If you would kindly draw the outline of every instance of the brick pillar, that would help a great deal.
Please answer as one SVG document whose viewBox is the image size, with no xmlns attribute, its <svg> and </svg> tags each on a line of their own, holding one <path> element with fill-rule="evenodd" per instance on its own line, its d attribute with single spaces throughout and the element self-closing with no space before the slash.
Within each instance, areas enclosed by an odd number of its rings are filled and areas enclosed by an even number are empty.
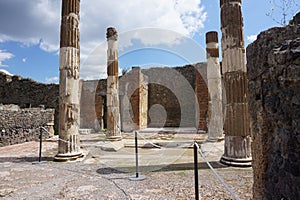
<svg viewBox="0 0 300 200">
<path fill-rule="evenodd" d="M 206 42 L 207 64 L 207 72 L 208 88 L 210 97 L 209 104 L 209 110 L 210 116 L 209 114 L 208 133 L 208 141 L 216 141 L 219 139 L 223 138 L 223 121 L 222 98 L 222 89 L 221 76 L 219 59 L 218 38 L 218 33 L 214 31 L 206 33 Z"/>
<path fill-rule="evenodd" d="M 120 81 L 120 93 L 122 93 L 121 97 L 121 112 L 122 130 L 128 132 L 134 130 L 142 129 L 147 127 L 148 117 L 148 77 L 143 74 L 140 67 L 132 67 L 132 70 L 124 75 Z"/>
<path fill-rule="evenodd" d="M 111 27 L 107 29 L 107 35 L 106 33 L 108 46 L 107 55 L 107 76 L 108 74 L 107 81 L 107 125 L 108 133 L 107 138 L 110 140 L 120 140 L 122 139 L 121 134 L 120 117 L 119 106 L 119 98 L 118 75 L 118 46 L 117 39 L 118 37 L 117 32 L 115 28 Z"/>
<path fill-rule="evenodd" d="M 199 109 L 197 109 L 199 113 L 199 115 L 197 114 L 195 115 L 199 116 L 198 123 L 198 130 L 207 131 L 207 126 L 208 108 L 208 100 L 209 98 L 207 85 L 200 72 L 201 70 L 195 65 L 196 72 L 196 76 L 195 89 L 196 95 L 198 102 Z"/>
<path fill-rule="evenodd" d="M 62 15 L 61 22 L 60 45 L 60 65 L 59 104 L 59 144 L 58 153 L 54 159 L 63 161 L 66 160 L 75 159 L 81 155 L 80 147 L 79 130 L 80 117 L 79 113 L 80 109 L 79 102 L 80 91 L 79 84 L 80 55 L 79 38 L 79 16 L 80 0 L 62 0 Z"/>
<path fill-rule="evenodd" d="M 133 89 L 135 89 L 135 90 L 130 98 L 130 101 L 132 106 L 134 117 L 133 116 L 134 122 L 137 125 L 138 129 L 147 128 L 148 116 L 147 118 L 148 111 L 147 113 L 148 105 L 148 90 L 147 77 L 142 74 L 141 72 L 141 68 L 139 67 L 132 67 L 132 75 L 136 81 L 137 87 Z"/>
<path fill-rule="evenodd" d="M 251 166 L 251 154 L 250 143 L 251 141 L 249 128 L 248 105 L 247 77 L 247 73 L 245 61 L 245 54 L 244 45 L 243 22 L 241 10 L 241 0 L 220 0 L 221 13 L 222 49 L 222 66 L 223 78 L 226 95 L 226 108 L 224 129 L 225 137 L 225 141 L 224 154 L 221 159 L 221 162 L 228 165 L 237 166 Z"/>
</svg>

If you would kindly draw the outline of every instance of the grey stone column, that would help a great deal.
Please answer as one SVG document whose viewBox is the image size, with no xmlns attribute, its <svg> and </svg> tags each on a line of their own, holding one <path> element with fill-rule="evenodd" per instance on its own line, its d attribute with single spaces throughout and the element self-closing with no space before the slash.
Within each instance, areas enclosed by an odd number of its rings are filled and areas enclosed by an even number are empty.
<svg viewBox="0 0 300 200">
<path fill-rule="evenodd" d="M 57 160 L 68 160 L 75 159 L 83 154 L 80 150 L 79 127 L 80 117 L 79 113 L 80 109 L 79 98 L 80 93 L 79 88 L 80 51 L 79 42 L 79 16 L 80 0 L 62 0 L 62 15 L 61 22 L 60 45 L 60 73 L 59 96 L 59 144 L 58 153 L 55 158 Z"/>
<path fill-rule="evenodd" d="M 207 72 L 208 88 L 210 97 L 209 104 L 209 117 L 210 115 L 208 126 L 208 141 L 217 141 L 223 138 L 223 121 L 222 98 L 222 87 L 220 67 L 219 59 L 218 38 L 218 33 L 214 31 L 206 32 L 206 42 L 207 64 Z"/>
<path fill-rule="evenodd" d="M 118 76 L 118 44 L 117 39 L 118 37 L 116 29 L 110 26 L 107 30 L 107 42 L 108 46 L 107 55 L 107 76 L 108 74 L 107 81 L 107 127 L 108 131 L 107 138 L 110 140 L 118 140 L 122 139 L 121 134 L 119 104 L 119 90 L 118 81 L 119 83 Z"/>
<path fill-rule="evenodd" d="M 244 36 L 243 29 L 243 20 L 241 10 L 241 0 L 220 0 L 221 13 L 222 49 L 222 65 L 223 79 L 226 95 L 225 122 L 224 126 L 225 140 L 224 154 L 221 159 L 221 162 L 228 165 L 237 166 L 251 166 L 251 154 L 250 141 L 251 143 L 249 124 L 248 102 L 247 79 L 247 73 L 245 61 Z"/>
</svg>

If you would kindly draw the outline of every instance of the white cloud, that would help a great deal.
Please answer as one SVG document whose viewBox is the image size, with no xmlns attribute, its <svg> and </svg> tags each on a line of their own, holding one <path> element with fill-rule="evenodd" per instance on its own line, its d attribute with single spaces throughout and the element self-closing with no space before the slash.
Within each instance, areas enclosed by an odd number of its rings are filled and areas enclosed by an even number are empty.
<svg viewBox="0 0 300 200">
<path fill-rule="evenodd" d="M 157 46 L 161 44 L 169 46 L 180 44 L 184 36 L 191 36 L 201 29 L 206 18 L 206 14 L 200 0 L 157 0 L 147 1 L 134 0 L 130 1 L 103 1 L 91 4 L 87 1 L 82 2 L 80 30 L 81 32 L 81 57 L 84 61 L 81 70 L 81 76 L 88 79 L 98 78 L 102 78 L 106 76 L 106 28 L 110 26 L 116 27 L 119 35 L 119 50 L 121 51 L 133 45 L 133 40 L 137 40 L 146 46 Z M 99 10 L 109 10 L 109 12 L 99 12 Z M 93 53 L 90 51 L 96 48 Z M 95 21 L 96 18 L 100 20 Z"/>
<path fill-rule="evenodd" d="M 0 72 L 2 72 L 8 75 L 13 76 L 13 74 L 12 74 L 6 70 L 2 69 L 0 69 Z"/>
<path fill-rule="evenodd" d="M 118 33 L 122 33 L 142 28 L 156 28 L 175 31 L 185 36 L 192 36 L 203 27 L 203 23 L 206 19 L 206 13 L 201 5 L 201 0 L 155 0 L 143 1 L 139 0 L 121 1 L 111 1 L 103 0 L 91 1 L 81 1 L 80 24 L 81 60 L 87 58 L 90 53 L 106 39 L 106 28 L 112 26 L 117 28 Z M 59 49 L 59 35 L 61 12 L 61 0 L 32 0 L 28 1 L 20 0 L 5 0 L 0 2 L 0 11 L 1 15 L 0 22 L 1 26 L 0 33 L 0 42 L 9 41 L 15 41 L 20 42 L 24 45 L 38 45 L 43 50 L 49 52 L 57 52 Z M 161 44 L 172 45 L 180 43 L 180 37 L 170 37 L 167 32 L 160 31 L 153 35 L 144 33 L 133 35 L 123 39 L 123 48 L 127 45 L 132 45 L 132 39 L 136 39 L 147 45 L 154 45 Z M 82 74 L 87 74 L 93 71 L 92 65 L 82 67 Z M 6 22 L 9 18 L 9 23 Z M 106 55 L 101 54 L 101 57 Z"/>
<path fill-rule="evenodd" d="M 3 65 L 3 61 L 8 60 L 14 57 L 14 55 L 12 53 L 4 51 L 5 50 L 0 50 L 0 66 L 4 67 L 8 67 L 5 65 Z"/>
<path fill-rule="evenodd" d="M 247 36 L 247 41 L 251 42 L 250 43 L 254 42 L 257 38 L 257 35 L 249 35 L 251 36 Z"/>
<path fill-rule="evenodd" d="M 14 41 L 19 42 L 26 46 L 35 45 L 39 44 L 41 48 L 46 51 L 54 51 L 58 49 L 58 42 L 60 22 L 60 0 L 33 0 L 29 1 L 17 0 L 5 0 L 0 2 L 0 11 L 1 15 L 0 22 L 1 26 L 0 35 L 0 41 Z"/>
<path fill-rule="evenodd" d="M 58 83 L 59 79 L 59 77 L 55 77 L 57 76 L 53 77 L 46 77 L 45 79 L 46 83 Z"/>
<path fill-rule="evenodd" d="M 22 58 L 22 62 L 25 63 L 27 60 L 27 58 Z"/>
</svg>

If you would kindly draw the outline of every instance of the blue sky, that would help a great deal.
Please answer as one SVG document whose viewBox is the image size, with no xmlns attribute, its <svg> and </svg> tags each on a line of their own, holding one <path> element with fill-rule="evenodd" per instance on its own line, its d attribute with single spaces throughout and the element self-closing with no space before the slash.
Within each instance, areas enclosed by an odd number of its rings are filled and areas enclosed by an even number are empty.
<svg viewBox="0 0 300 200">
<path fill-rule="evenodd" d="M 81 40 L 81 77 L 85 79 L 94 79 L 106 77 L 106 46 L 105 33 L 107 27 L 114 26 L 118 30 L 119 38 L 119 64 L 121 69 L 128 69 L 132 66 L 140 66 L 144 67 L 155 66 L 178 66 L 190 63 L 205 61 L 205 33 L 212 30 L 218 31 L 221 39 L 220 26 L 220 17 L 219 0 L 129 0 L 116 0 L 112 1 L 102 0 L 86 0 L 81 2 L 81 20 L 80 24 Z M 12 74 L 30 78 L 44 83 L 58 82 L 59 68 L 59 37 L 61 6 L 61 0 L 0 0 L 0 70 L 5 70 Z M 278 20 L 282 19 L 280 9 L 272 4 L 267 0 L 243 0 L 242 8 L 244 20 L 244 33 L 246 46 L 262 31 L 275 26 L 280 26 L 272 18 L 265 15 L 273 9 L 273 17 Z M 298 5 L 294 4 L 289 10 L 289 17 L 300 10 Z"/>
</svg>

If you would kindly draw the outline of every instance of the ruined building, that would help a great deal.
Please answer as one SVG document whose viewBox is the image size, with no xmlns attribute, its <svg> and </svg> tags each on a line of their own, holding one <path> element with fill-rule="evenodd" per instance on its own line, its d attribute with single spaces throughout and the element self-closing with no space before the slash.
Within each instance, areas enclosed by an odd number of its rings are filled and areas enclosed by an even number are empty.
<svg viewBox="0 0 300 200">
<path fill-rule="evenodd" d="M 199 64 L 173 68 L 159 68 L 141 69 L 138 67 L 133 67 L 133 69 L 121 77 L 119 77 L 119 96 L 120 100 L 119 104 L 121 121 L 121 131 L 127 131 L 137 130 L 149 127 L 155 127 L 159 128 L 166 127 L 196 127 L 200 130 L 207 131 L 207 125 L 208 93 L 206 75 L 206 63 L 199 63 Z M 107 96 L 106 92 L 107 88 L 107 80 L 95 80 L 91 81 L 82 81 L 81 104 L 81 129 L 93 129 L 93 131 L 100 131 L 107 127 L 106 122 L 108 110 L 106 106 Z M 161 115 L 165 111 L 165 118 Z M 196 93 L 197 98 L 194 97 Z"/>
</svg>

